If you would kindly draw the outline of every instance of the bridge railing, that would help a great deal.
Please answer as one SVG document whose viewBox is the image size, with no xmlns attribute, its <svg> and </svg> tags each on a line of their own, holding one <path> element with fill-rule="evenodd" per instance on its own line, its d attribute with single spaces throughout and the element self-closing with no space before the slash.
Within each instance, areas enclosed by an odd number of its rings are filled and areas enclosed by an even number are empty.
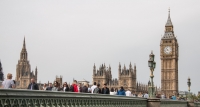
<svg viewBox="0 0 200 107">
<path fill-rule="evenodd" d="M 161 99 L 160 102 L 160 107 L 187 107 L 187 101 L 173 100 Z"/>
<path fill-rule="evenodd" d="M 194 107 L 200 107 L 200 102 L 195 102 L 194 105 Z"/>
<path fill-rule="evenodd" d="M 106 95 L 98 94 L 82 93 L 62 92 L 42 91 L 24 90 L 4 89 L 0 89 L 0 107 L 133 107 L 131 106 L 138 107 L 147 107 L 147 99 L 143 98 L 138 98 L 122 96 Z"/>
</svg>

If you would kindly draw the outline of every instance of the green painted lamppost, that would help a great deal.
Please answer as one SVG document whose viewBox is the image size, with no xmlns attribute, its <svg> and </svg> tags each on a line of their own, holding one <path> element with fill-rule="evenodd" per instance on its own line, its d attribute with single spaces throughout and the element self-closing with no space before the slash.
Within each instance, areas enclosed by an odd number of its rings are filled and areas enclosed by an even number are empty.
<svg viewBox="0 0 200 107">
<path fill-rule="evenodd" d="M 190 78 L 188 78 L 188 82 L 187 83 L 188 87 L 188 91 L 190 94 L 190 89 L 191 83 Z"/>
<path fill-rule="evenodd" d="M 150 75 L 151 81 L 152 82 L 148 85 L 150 85 L 148 89 L 149 97 L 150 98 L 155 98 L 155 89 L 153 81 L 153 76 L 154 78 L 153 72 L 156 66 L 156 62 L 154 60 L 154 56 L 156 55 L 153 54 L 153 50 L 149 56 L 148 65 L 150 69 L 151 73 Z"/>
</svg>

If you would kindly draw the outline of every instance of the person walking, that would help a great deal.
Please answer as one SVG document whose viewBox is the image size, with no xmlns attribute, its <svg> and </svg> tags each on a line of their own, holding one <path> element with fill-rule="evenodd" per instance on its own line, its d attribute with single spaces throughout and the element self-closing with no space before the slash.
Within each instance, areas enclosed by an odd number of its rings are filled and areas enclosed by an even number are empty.
<svg viewBox="0 0 200 107">
<path fill-rule="evenodd" d="M 164 92 L 161 96 L 161 99 L 165 99 L 165 95 Z"/>
<path fill-rule="evenodd" d="M 121 86 L 119 92 L 118 90 L 117 95 L 120 95 L 125 96 L 126 94 L 125 95 L 125 91 L 123 87 L 124 86 Z"/>
<path fill-rule="evenodd" d="M 78 92 L 78 89 L 77 82 L 78 81 L 74 80 L 73 87 L 73 92 Z"/>
<path fill-rule="evenodd" d="M 59 89 L 59 84 L 56 80 L 54 83 L 54 86 L 51 91 L 58 91 Z"/>
<path fill-rule="evenodd" d="M 85 86 L 82 87 L 82 92 L 84 93 L 88 93 L 88 84 L 87 83 L 83 85 Z"/>
<path fill-rule="evenodd" d="M 15 88 L 15 84 L 13 80 L 12 79 L 12 74 L 10 73 L 7 74 L 7 79 L 5 79 L 2 83 L 2 88 L 7 89 Z"/>
<path fill-rule="evenodd" d="M 82 84 L 80 82 L 78 85 L 78 92 L 82 92 Z"/>
<path fill-rule="evenodd" d="M 70 90 L 69 89 L 67 82 L 64 82 L 63 84 L 63 88 L 62 86 L 61 91 L 62 91 L 66 92 Z"/>
<path fill-rule="evenodd" d="M 171 98 L 172 100 L 176 100 L 176 96 L 174 94 Z"/>
<path fill-rule="evenodd" d="M 89 84 L 87 84 L 88 89 L 88 93 L 91 93 L 91 86 L 90 88 Z"/>
<path fill-rule="evenodd" d="M 110 95 L 117 95 L 117 92 L 114 91 L 114 88 L 111 88 Z"/>
<path fill-rule="evenodd" d="M 34 90 L 39 90 L 39 88 L 37 84 L 36 82 L 35 84 L 35 79 L 33 77 L 31 80 L 31 83 L 29 84 L 27 89 Z"/>
<path fill-rule="evenodd" d="M 42 90 L 46 91 L 47 89 L 47 84 L 45 82 L 42 88 Z"/>
<path fill-rule="evenodd" d="M 49 83 L 49 85 L 46 89 L 46 90 L 51 91 L 53 87 L 52 83 Z"/>
<path fill-rule="evenodd" d="M 142 95 L 141 91 L 138 95 L 138 97 L 143 97 L 143 93 Z"/>
<path fill-rule="evenodd" d="M 149 96 L 147 92 L 145 92 L 144 97 L 145 98 L 149 98 Z"/>
<path fill-rule="evenodd" d="M 94 89 L 93 93 L 100 94 L 101 93 L 100 84 L 97 84 L 97 87 Z"/>
<path fill-rule="evenodd" d="M 91 88 L 91 92 L 92 94 L 94 90 L 97 86 L 96 87 L 96 82 L 94 82 L 93 86 Z"/>
<path fill-rule="evenodd" d="M 102 89 L 102 93 L 100 94 L 110 94 L 109 88 L 107 88 L 107 84 L 104 84 L 103 88 Z"/>
<path fill-rule="evenodd" d="M 133 97 L 137 97 L 137 95 L 135 91 L 133 93 Z"/>
<path fill-rule="evenodd" d="M 125 92 L 126 96 L 132 96 L 131 91 L 129 89 Z"/>
</svg>

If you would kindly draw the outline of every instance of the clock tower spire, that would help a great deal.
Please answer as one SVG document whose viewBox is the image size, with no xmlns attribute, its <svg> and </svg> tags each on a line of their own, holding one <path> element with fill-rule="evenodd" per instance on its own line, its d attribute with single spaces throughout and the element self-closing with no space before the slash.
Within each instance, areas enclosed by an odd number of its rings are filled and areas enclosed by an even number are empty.
<svg viewBox="0 0 200 107">
<path fill-rule="evenodd" d="M 169 12 L 167 22 L 165 25 L 165 30 L 164 35 L 161 40 L 160 46 L 160 50 L 161 66 L 161 89 L 162 93 L 163 93 L 168 97 L 172 95 L 177 95 L 178 91 L 178 46 L 178 42 L 175 36 L 172 22 L 170 16 L 170 9 Z"/>
</svg>

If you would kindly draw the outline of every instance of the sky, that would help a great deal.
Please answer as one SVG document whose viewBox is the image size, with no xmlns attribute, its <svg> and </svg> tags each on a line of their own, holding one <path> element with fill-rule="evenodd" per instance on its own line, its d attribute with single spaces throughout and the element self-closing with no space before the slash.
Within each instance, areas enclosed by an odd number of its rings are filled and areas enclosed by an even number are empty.
<svg viewBox="0 0 200 107">
<path fill-rule="evenodd" d="M 23 45 L 23 39 L 26 38 L 26 46 L 28 54 L 28 59 L 30 62 L 32 71 L 37 65 L 38 71 L 38 82 L 44 83 L 48 81 L 54 81 L 56 75 L 63 75 L 63 81 L 72 82 L 73 78 L 77 80 L 82 80 L 84 79 L 92 82 L 93 65 L 95 64 L 98 69 L 101 64 L 105 63 L 106 66 L 111 66 L 112 74 L 112 78 L 118 78 L 118 68 L 119 62 L 123 65 L 129 66 L 130 62 L 137 67 L 137 81 L 141 83 L 147 84 L 150 74 L 148 63 L 149 55 L 152 50 L 155 55 L 155 59 L 157 66 L 154 72 L 154 81 L 157 86 L 161 86 L 160 48 L 160 43 L 161 37 L 164 33 L 165 26 L 168 16 L 168 9 L 170 8 L 170 14 L 172 22 L 174 26 L 174 32 L 177 37 L 179 45 L 179 70 L 179 91 L 188 91 L 187 82 L 187 78 L 191 77 L 191 91 L 196 93 L 200 90 L 199 81 L 200 71 L 198 73 L 200 61 L 199 54 L 200 56 L 200 41 L 200 9 L 200 0 L 161 0 L 122 0 L 58 0 L 41 0 L 37 1 L 33 0 L 17 0 L 0 0 L 0 59 L 3 66 L 3 70 L 5 74 L 12 73 L 14 78 L 16 75 L 16 66 L 20 57 L 20 53 Z"/>
</svg>

